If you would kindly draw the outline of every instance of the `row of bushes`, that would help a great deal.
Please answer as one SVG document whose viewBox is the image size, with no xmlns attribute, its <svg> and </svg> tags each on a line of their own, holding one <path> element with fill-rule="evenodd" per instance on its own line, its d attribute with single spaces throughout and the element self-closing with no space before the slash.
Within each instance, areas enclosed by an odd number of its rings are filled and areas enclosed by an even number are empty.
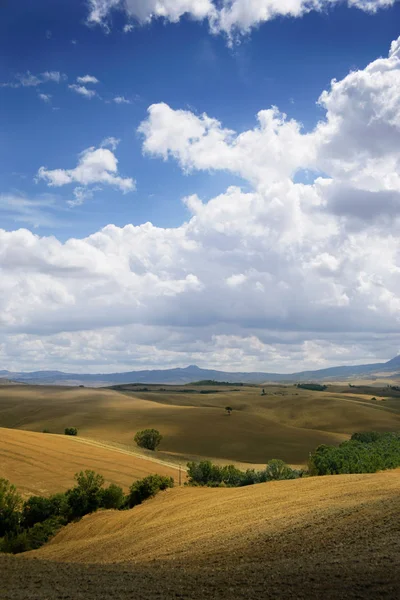
<svg viewBox="0 0 400 600">
<path fill-rule="evenodd" d="M 122 488 L 114 484 L 104 487 L 104 477 L 89 470 L 75 474 L 76 485 L 66 492 L 53 495 L 49 497 L 33 496 L 23 502 L 15 487 L 6 480 L 0 479 L 0 552 L 17 553 L 36 549 L 45 543 L 63 526 L 99 509 L 115 509 L 119 510 L 132 508 L 161 491 L 174 486 L 174 482 L 172 478 L 157 475 L 151 475 L 133 483 L 127 495 L 123 492 Z"/>
<path fill-rule="evenodd" d="M 400 433 L 384 433 L 371 432 L 367 433 L 355 433 L 350 440 L 342 443 L 338 447 L 322 445 L 310 456 L 309 466 L 310 474 L 315 475 L 349 474 L 354 473 L 372 473 L 383 470 L 396 468 L 400 466 Z"/>
<path fill-rule="evenodd" d="M 188 462 L 188 485 L 195 486 L 222 487 L 239 487 L 277 480 L 295 479 L 303 475 L 303 471 L 297 471 L 292 469 L 281 460 L 274 459 L 269 462 L 265 469 L 261 471 L 257 471 L 253 469 L 242 471 L 233 465 L 223 466 L 219 466 L 214 464 L 209 461 L 193 462 Z"/>
</svg>

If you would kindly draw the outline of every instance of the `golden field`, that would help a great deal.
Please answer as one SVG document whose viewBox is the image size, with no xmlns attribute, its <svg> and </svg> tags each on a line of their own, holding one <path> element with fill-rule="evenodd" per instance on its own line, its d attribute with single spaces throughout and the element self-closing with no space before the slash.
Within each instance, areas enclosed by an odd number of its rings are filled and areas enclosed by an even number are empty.
<svg viewBox="0 0 400 600">
<path fill-rule="evenodd" d="M 119 485 L 126 491 L 134 481 L 154 473 L 173 477 L 178 480 L 178 468 L 171 467 L 104 445 L 96 445 L 71 437 L 0 428 L 0 476 L 12 482 L 24 496 L 35 495 L 47 495 L 67 490 L 74 485 L 74 474 L 82 470 L 89 469 L 101 473 L 107 482 Z"/>
<path fill-rule="evenodd" d="M 276 482 L 236 489 L 180 488 L 166 491 L 142 505 L 125 512 L 104 511 L 84 517 L 79 523 L 68 525 L 42 549 L 18 557 L 0 556 L 0 573 L 4 588 L 3 600 L 82 598 L 90 600 L 111 598 L 151 600 L 165 598 L 209 599 L 316 598 L 398 598 L 400 588 L 400 470 L 368 475 L 345 475 Z"/>
<path fill-rule="evenodd" d="M 266 386 L 266 396 L 262 396 L 259 387 L 220 388 L 218 393 L 189 393 L 184 386 L 176 389 L 124 392 L 107 389 L 76 388 L 51 386 L 3 385 L 0 389 L 0 427 L 40 432 L 47 429 L 54 433 L 63 433 L 65 427 L 73 426 L 78 428 L 79 436 L 137 451 L 133 438 L 136 431 L 149 427 L 159 429 L 164 436 L 158 456 L 168 461 L 183 461 L 197 457 L 209 457 L 218 461 L 257 464 L 264 464 L 272 458 L 280 458 L 293 465 L 305 464 L 310 452 L 320 444 L 335 444 L 346 439 L 355 431 L 375 430 L 388 431 L 400 429 L 400 401 L 397 397 L 371 401 L 371 396 L 350 393 L 344 388 L 337 387 L 334 392 L 311 392 L 290 386 Z M 227 405 L 235 409 L 230 417 L 224 413 Z"/>
</svg>

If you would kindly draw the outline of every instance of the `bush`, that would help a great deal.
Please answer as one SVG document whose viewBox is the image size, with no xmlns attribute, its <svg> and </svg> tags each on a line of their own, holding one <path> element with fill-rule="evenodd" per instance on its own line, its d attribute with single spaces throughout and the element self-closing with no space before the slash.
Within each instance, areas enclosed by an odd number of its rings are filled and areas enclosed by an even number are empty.
<svg viewBox="0 0 400 600">
<path fill-rule="evenodd" d="M 152 429 L 147 429 L 136 433 L 134 440 L 138 446 L 146 449 L 154 451 L 161 442 L 162 440 L 162 436 L 158 430 Z"/>
<path fill-rule="evenodd" d="M 157 475 L 150 475 L 132 484 L 127 500 L 128 507 L 131 508 L 142 503 L 143 501 L 156 495 L 160 491 L 174 487 L 174 478 Z"/>
<path fill-rule="evenodd" d="M 121 487 L 114 484 L 110 484 L 108 488 L 103 489 L 101 492 L 101 507 L 107 509 L 120 509 L 124 503 L 125 497 L 124 493 Z"/>
<path fill-rule="evenodd" d="M 354 434 L 351 440 L 344 442 L 337 447 L 323 445 L 318 447 L 310 457 L 310 473 L 316 475 L 325 475 L 355 473 L 372 473 L 381 470 L 396 468 L 400 466 L 400 433 L 381 433 L 371 432 L 367 433 Z"/>
<path fill-rule="evenodd" d="M 22 519 L 21 524 L 23 528 L 29 528 L 34 526 L 35 524 L 40 523 L 52 518 L 57 518 L 67 523 L 70 516 L 70 509 L 67 496 L 61 493 L 48 497 L 32 496 L 26 501 L 24 503 L 22 511 Z"/>
<path fill-rule="evenodd" d="M 8 535 L 1 540 L 0 541 L 0 552 L 3 552 L 15 554 L 37 549 L 49 541 L 65 523 L 63 521 L 53 518 L 37 524 L 30 528 L 22 531 L 13 535 Z"/>
<path fill-rule="evenodd" d="M 86 470 L 85 472 L 82 471 L 74 476 L 77 482 L 76 487 L 67 492 L 68 503 L 71 510 L 71 518 L 79 518 L 89 513 L 94 512 L 101 507 L 104 479 L 102 476 L 90 470 Z"/>
<path fill-rule="evenodd" d="M 266 481 L 295 479 L 299 476 L 297 472 L 290 468 L 284 461 L 277 459 L 272 459 L 268 464 L 265 470 Z"/>
<path fill-rule="evenodd" d="M 22 499 L 15 486 L 5 479 L 0 479 L 0 538 L 7 534 L 17 532 L 20 525 L 21 517 Z"/>
<path fill-rule="evenodd" d="M 244 472 L 233 465 L 224 466 L 220 467 L 211 463 L 210 461 L 192 462 L 187 463 L 189 480 L 187 485 L 215 487 L 223 486 L 230 487 L 237 487 L 251 485 L 279 479 L 294 479 L 300 476 L 299 472 L 293 470 L 281 460 L 271 460 L 264 471 L 248 470 Z"/>
<path fill-rule="evenodd" d="M 67 429 L 66 427 L 64 431 L 65 435 L 73 436 L 77 436 L 78 432 L 77 428 L 73 427 L 68 427 Z"/>
<path fill-rule="evenodd" d="M 314 391 L 324 391 L 328 388 L 326 387 L 328 386 L 324 385 L 309 383 L 306 383 L 302 384 L 297 384 L 296 388 Z"/>
</svg>

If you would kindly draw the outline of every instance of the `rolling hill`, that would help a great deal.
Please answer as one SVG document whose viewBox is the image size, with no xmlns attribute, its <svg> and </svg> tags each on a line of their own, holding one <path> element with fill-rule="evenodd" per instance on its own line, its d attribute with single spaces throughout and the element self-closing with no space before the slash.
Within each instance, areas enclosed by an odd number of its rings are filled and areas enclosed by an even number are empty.
<svg viewBox="0 0 400 600">
<path fill-rule="evenodd" d="M 0 477 L 10 480 L 23 495 L 46 495 L 66 490 L 74 485 L 74 474 L 82 470 L 89 469 L 100 473 L 104 476 L 107 483 L 114 483 L 121 486 L 126 491 L 134 481 L 154 473 L 173 477 L 178 481 L 178 472 L 176 467 L 158 463 L 149 459 L 115 448 L 71 437 L 0 428 Z"/>
<path fill-rule="evenodd" d="M 100 387 L 129 383 L 184 384 L 202 380 L 212 380 L 220 382 L 239 382 L 251 384 L 261 384 L 267 382 L 284 382 L 336 380 L 346 380 L 353 378 L 373 377 L 383 373 L 389 378 L 400 378 L 400 355 L 387 362 L 352 366 L 340 366 L 288 374 L 283 374 L 264 372 L 227 372 L 208 369 L 202 369 L 194 365 L 183 368 L 178 368 L 162 370 L 149 370 L 104 374 L 74 374 L 55 371 L 19 372 L 0 371 L 0 377 L 19 382 L 33 384 L 64 385 L 86 385 Z"/>
<path fill-rule="evenodd" d="M 90 600 L 114 597 L 122 600 L 133 597 L 145 600 L 183 598 L 191 600 L 208 599 L 282 599 L 395 598 L 400 595 L 400 523 L 398 517 L 400 509 L 400 470 L 376 474 L 334 476 L 270 483 L 236 489 L 182 488 L 166 491 L 142 505 L 125 512 L 104 511 L 85 517 L 78 523 L 69 525 L 43 548 L 19 557 L 0 556 L 0 575 L 7 591 L 3 600 L 44 597 L 56 600 L 68 597 Z"/>
<path fill-rule="evenodd" d="M 63 433 L 65 427 L 77 426 L 80 436 L 137 450 L 133 438 L 136 431 L 149 427 L 158 428 L 164 437 L 158 454 L 167 461 L 186 460 L 201 456 L 226 462 L 246 462 L 252 464 L 264 464 L 272 458 L 280 458 L 293 465 L 305 464 L 310 452 L 321 444 L 334 444 L 346 439 L 355 431 L 375 430 L 386 431 L 400 430 L 400 399 L 394 398 L 372 401 L 370 395 L 351 394 L 349 388 L 345 386 L 334 392 L 311 392 L 290 386 L 270 386 L 262 397 L 260 388 L 224 386 L 220 390 L 200 388 L 200 393 L 192 393 L 185 388 L 147 391 L 121 392 L 109 389 L 72 388 L 68 387 L 15 385 L 0 387 L 0 427 L 42 432 L 45 428 L 54 433 Z M 232 406 L 233 414 L 228 418 L 225 406 Z"/>
</svg>

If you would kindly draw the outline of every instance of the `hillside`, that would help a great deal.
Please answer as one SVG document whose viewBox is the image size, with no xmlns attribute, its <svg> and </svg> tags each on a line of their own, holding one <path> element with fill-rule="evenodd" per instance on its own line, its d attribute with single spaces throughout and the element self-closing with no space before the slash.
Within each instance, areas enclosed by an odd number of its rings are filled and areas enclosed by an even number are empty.
<svg viewBox="0 0 400 600">
<path fill-rule="evenodd" d="M 260 389 L 254 387 L 224 388 L 217 393 L 211 388 L 209 393 L 190 393 L 183 388 L 176 390 L 122 393 L 115 390 L 22 385 L 24 386 L 0 386 L 0 427 L 29 430 L 40 432 L 47 429 L 54 433 L 63 433 L 65 427 L 73 426 L 78 428 L 79 436 L 119 445 L 132 450 L 137 450 L 132 438 L 137 430 L 155 426 L 164 436 L 158 455 L 167 460 L 174 460 L 178 456 L 185 460 L 195 456 L 205 456 L 223 461 L 237 461 L 264 465 L 270 458 L 280 458 L 293 465 L 305 463 L 311 450 L 321 444 L 339 443 L 354 432 L 368 430 L 391 431 L 400 429 L 400 402 L 397 397 L 373 402 L 370 396 L 338 392 L 311 392 L 293 387 L 270 386 L 263 397 Z M 233 406 L 233 414 L 228 418 L 225 406 Z"/>
<path fill-rule="evenodd" d="M 178 478 L 178 472 L 176 468 L 166 466 L 114 448 L 86 443 L 78 438 L 0 428 L 0 477 L 10 480 L 23 495 L 45 495 L 66 490 L 74 485 L 74 474 L 82 470 L 89 469 L 102 473 L 107 483 L 114 483 L 126 489 L 136 480 L 150 474 L 157 473 Z"/>
<path fill-rule="evenodd" d="M 81 522 L 67 526 L 46 547 L 19 557 L 0 557 L 0 572 L 6 579 L 7 599 L 35 598 L 39 586 L 42 597 L 54 599 L 69 597 L 90 599 L 112 597 L 105 592 L 121 599 L 136 597 L 146 599 L 183 597 L 188 599 L 235 598 L 257 599 L 262 598 L 396 598 L 400 592 L 400 523 L 398 519 L 400 508 L 400 470 L 378 474 L 337 476 L 271 483 L 237 489 L 175 489 L 160 494 L 154 499 L 128 512 L 105 511 L 85 517 Z"/>
<path fill-rule="evenodd" d="M 354 378 L 385 379 L 400 379 L 400 355 L 386 362 L 361 365 L 332 367 L 286 374 L 266 372 L 229 372 L 200 368 L 195 365 L 191 365 L 185 368 L 178 368 L 159 370 L 146 370 L 104 374 L 75 374 L 56 371 L 18 372 L 0 371 L 0 378 L 4 377 L 19 382 L 34 384 L 61 385 L 86 385 L 97 387 L 131 383 L 168 384 L 181 385 L 195 381 L 206 380 L 237 382 L 252 384 L 261 384 L 267 382 L 325 381 L 342 381 Z"/>
</svg>

